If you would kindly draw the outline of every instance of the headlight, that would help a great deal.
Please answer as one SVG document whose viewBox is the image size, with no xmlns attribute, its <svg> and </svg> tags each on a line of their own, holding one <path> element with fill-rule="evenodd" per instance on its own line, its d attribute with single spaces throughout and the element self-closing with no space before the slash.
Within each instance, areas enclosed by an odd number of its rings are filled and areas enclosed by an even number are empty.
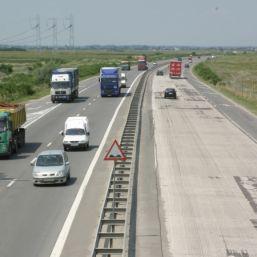
<svg viewBox="0 0 257 257">
<path fill-rule="evenodd" d="M 39 173 L 33 172 L 32 175 L 33 178 L 38 178 L 39 177 L 38 174 Z"/>
<path fill-rule="evenodd" d="M 88 142 L 85 140 L 81 140 L 80 143 L 83 144 Z"/>
<path fill-rule="evenodd" d="M 58 171 L 56 175 L 60 177 L 63 177 L 63 171 Z"/>
</svg>

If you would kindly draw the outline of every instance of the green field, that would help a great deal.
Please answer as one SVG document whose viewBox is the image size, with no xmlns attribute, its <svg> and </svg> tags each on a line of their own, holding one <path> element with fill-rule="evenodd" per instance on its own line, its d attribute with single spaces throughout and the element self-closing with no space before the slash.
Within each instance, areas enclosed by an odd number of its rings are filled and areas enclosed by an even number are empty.
<svg viewBox="0 0 257 257">
<path fill-rule="evenodd" d="M 165 51 L 161 52 L 157 51 L 148 51 L 144 52 L 140 51 L 115 51 L 99 50 L 91 51 L 87 50 L 61 51 L 33 51 L 0 51 L 0 101 L 11 102 L 25 102 L 25 101 L 43 96 L 49 93 L 49 82 L 52 69 L 63 67 L 79 67 L 80 79 L 84 79 L 98 74 L 101 66 L 118 66 L 122 60 L 126 60 L 130 61 L 132 65 L 136 63 L 136 59 L 138 55 L 146 54 L 149 62 L 167 59 L 182 55 L 187 55 L 190 53 L 180 52 L 171 52 Z"/>
<path fill-rule="evenodd" d="M 221 55 L 216 58 L 207 60 L 207 61 L 199 65 L 196 65 L 193 70 L 196 75 L 203 80 L 228 97 L 232 99 L 245 107 L 257 115 L 257 53 L 242 53 L 240 54 Z"/>
</svg>

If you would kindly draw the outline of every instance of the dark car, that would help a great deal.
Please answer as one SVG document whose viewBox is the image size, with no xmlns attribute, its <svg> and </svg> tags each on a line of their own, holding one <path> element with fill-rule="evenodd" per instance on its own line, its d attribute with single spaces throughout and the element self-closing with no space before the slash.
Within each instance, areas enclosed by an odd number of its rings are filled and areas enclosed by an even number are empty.
<svg viewBox="0 0 257 257">
<path fill-rule="evenodd" d="M 184 67 L 186 68 L 190 68 L 188 67 L 190 66 L 188 62 L 186 63 L 185 63 Z"/>
<path fill-rule="evenodd" d="M 172 98 L 176 99 L 177 97 L 176 90 L 173 88 L 166 88 L 164 92 L 164 98 Z"/>
<path fill-rule="evenodd" d="M 157 70 L 157 71 L 156 75 L 159 76 L 163 76 L 164 74 L 165 73 L 161 70 Z"/>
</svg>

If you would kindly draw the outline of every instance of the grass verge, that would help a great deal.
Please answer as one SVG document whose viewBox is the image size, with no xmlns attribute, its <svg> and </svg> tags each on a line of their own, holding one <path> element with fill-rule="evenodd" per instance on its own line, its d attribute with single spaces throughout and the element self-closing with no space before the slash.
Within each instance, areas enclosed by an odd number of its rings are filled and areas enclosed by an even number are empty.
<svg viewBox="0 0 257 257">
<path fill-rule="evenodd" d="M 214 60 L 208 60 L 202 63 L 195 65 L 193 69 L 193 72 L 196 77 L 210 86 L 230 99 L 244 107 L 254 114 L 257 114 L 257 75 L 256 73 L 257 67 L 256 54 L 236 55 L 221 56 Z"/>
</svg>

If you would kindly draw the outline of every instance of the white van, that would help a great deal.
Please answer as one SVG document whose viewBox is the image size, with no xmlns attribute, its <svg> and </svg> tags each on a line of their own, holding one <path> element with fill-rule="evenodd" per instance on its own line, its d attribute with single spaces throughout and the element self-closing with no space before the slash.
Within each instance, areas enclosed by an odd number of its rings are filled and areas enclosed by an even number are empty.
<svg viewBox="0 0 257 257">
<path fill-rule="evenodd" d="M 86 116 L 75 116 L 73 117 L 68 117 L 65 122 L 64 132 L 62 133 L 64 136 L 63 142 L 63 146 L 65 151 L 72 148 L 79 148 L 88 149 L 89 147 L 89 133 L 90 135 L 89 128 L 89 124 L 88 120 Z"/>
<path fill-rule="evenodd" d="M 126 84 L 127 80 L 126 75 L 125 73 L 121 73 L 120 80 L 121 89 L 122 88 L 126 88 Z"/>
</svg>

